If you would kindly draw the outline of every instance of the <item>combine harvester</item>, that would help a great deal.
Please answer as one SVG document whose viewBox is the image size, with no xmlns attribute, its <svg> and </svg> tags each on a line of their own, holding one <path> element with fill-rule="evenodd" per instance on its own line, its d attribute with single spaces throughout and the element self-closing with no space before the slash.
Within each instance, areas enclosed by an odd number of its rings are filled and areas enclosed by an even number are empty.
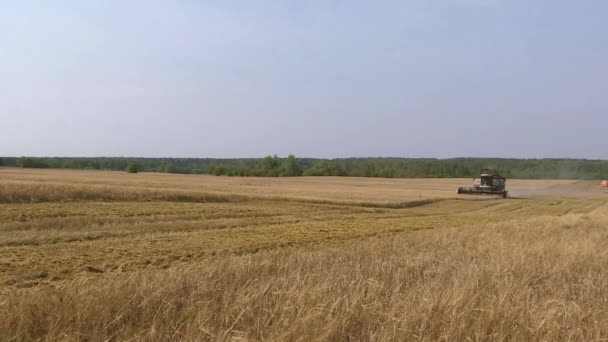
<svg viewBox="0 0 608 342">
<path fill-rule="evenodd" d="M 493 195 L 500 196 L 503 198 L 507 198 L 508 192 L 505 190 L 506 178 L 500 176 L 500 175 L 496 170 L 488 169 L 482 169 L 479 178 L 475 179 L 473 187 L 464 187 L 458 188 L 458 194 L 479 195 Z"/>
</svg>

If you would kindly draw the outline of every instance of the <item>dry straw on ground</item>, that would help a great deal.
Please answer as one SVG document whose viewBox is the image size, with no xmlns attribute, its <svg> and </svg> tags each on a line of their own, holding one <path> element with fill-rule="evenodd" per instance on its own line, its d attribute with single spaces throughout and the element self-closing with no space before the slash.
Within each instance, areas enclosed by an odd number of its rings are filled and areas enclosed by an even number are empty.
<svg viewBox="0 0 608 342">
<path fill-rule="evenodd" d="M 347 179 L 257 180 L 183 176 L 144 175 L 131 181 L 123 174 L 67 171 L 19 171 L 0 169 L 0 188 L 27 189 L 16 203 L 0 203 L 0 340 L 249 340 L 287 341 L 332 340 L 575 340 L 588 341 L 608 338 L 608 251 L 608 209 L 606 198 L 536 198 L 488 201 L 449 199 L 439 193 L 453 192 L 451 181 L 420 181 L 418 190 L 412 181 L 388 180 L 395 183 L 385 188 L 381 180 Z M 435 201 L 422 202 L 407 208 L 392 208 L 390 204 L 419 200 L 419 196 L 398 199 L 391 187 L 408 187 L 411 194 L 435 186 Z M 208 201 L 170 197 L 182 191 L 194 196 L 212 193 L 226 200 Z M 576 187 L 576 183 L 537 182 L 547 193 L 565 187 Z M 319 196 L 318 181 L 331 183 L 326 199 Z M 60 193 L 80 189 L 66 196 L 47 195 L 49 185 Z M 250 191 L 240 182 L 253 182 L 260 191 Z M 102 197 L 113 191 L 123 191 L 129 195 Z M 316 183 L 309 192 L 307 182 Z M 28 196 L 41 200 L 22 200 Z"/>
</svg>

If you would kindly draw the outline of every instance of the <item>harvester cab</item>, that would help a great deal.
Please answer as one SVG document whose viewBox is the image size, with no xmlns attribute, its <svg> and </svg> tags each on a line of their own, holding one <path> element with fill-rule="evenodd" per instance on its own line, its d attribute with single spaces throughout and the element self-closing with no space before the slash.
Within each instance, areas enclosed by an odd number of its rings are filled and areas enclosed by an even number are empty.
<svg viewBox="0 0 608 342">
<path fill-rule="evenodd" d="M 479 195 L 495 195 L 507 198 L 508 193 L 505 189 L 506 179 L 499 174 L 496 170 L 488 169 L 482 169 L 479 177 L 475 179 L 473 187 L 462 187 L 458 189 L 458 194 Z"/>
</svg>

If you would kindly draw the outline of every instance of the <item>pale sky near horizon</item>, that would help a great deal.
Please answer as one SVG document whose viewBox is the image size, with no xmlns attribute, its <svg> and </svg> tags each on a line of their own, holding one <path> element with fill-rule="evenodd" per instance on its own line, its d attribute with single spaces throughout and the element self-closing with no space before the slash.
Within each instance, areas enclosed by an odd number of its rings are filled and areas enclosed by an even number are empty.
<svg viewBox="0 0 608 342">
<path fill-rule="evenodd" d="M 59 0 L 55 1 L 0 0 L 0 156 L 94 156 L 259 157 L 270 154 L 316 157 L 390 156 L 399 157 L 555 157 L 608 159 L 608 95 L 608 1 L 513 0 L 369 1 L 310 0 L 264 1 Z"/>
</svg>

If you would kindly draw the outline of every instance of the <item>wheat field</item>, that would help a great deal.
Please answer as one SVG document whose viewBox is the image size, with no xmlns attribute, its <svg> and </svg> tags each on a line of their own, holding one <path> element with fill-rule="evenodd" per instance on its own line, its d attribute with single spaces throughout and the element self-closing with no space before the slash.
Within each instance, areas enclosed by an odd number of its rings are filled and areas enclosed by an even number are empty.
<svg viewBox="0 0 608 342">
<path fill-rule="evenodd" d="M 608 197 L 594 182 L 511 180 L 506 184 L 515 198 L 505 199 L 455 195 L 456 187 L 469 185 L 469 179 L 386 179 L 319 177 L 277 178 L 234 178 L 209 176 L 62 170 L 25 170 L 0 167 L 0 340 L 13 341 L 47 340 L 77 341 L 138 340 L 281 341 L 484 341 L 561 340 L 600 341 L 608 338 Z"/>
</svg>

